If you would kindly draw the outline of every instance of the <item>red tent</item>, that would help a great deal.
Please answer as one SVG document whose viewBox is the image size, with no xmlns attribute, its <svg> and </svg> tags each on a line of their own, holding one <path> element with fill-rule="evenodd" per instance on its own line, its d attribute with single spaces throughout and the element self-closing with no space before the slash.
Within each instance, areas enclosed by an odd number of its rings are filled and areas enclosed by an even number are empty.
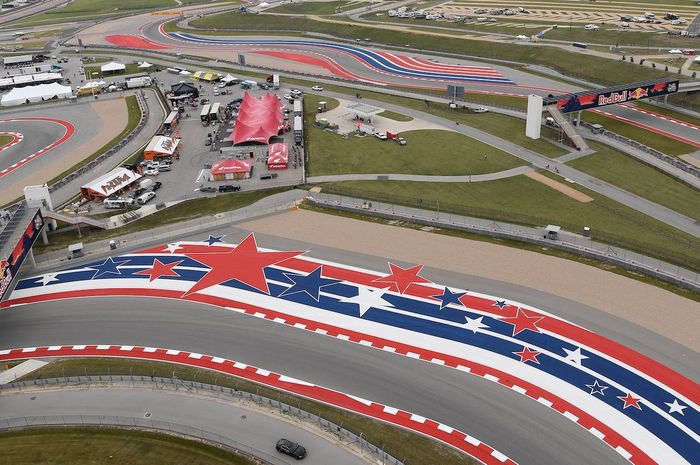
<svg viewBox="0 0 700 465">
<path fill-rule="evenodd" d="M 286 144 L 280 143 L 277 143 L 270 145 L 268 159 L 267 163 L 269 170 L 279 170 L 288 168 L 288 148 Z"/>
<path fill-rule="evenodd" d="M 241 103 L 238 115 L 235 122 L 231 136 L 234 145 L 253 142 L 260 143 L 269 143 L 270 138 L 278 135 L 283 126 L 283 116 L 280 110 L 285 107 L 278 98 L 269 94 L 264 95 L 261 99 L 256 99 L 246 92 Z"/>
<path fill-rule="evenodd" d="M 250 177 L 250 173 L 252 168 L 252 163 L 248 161 L 232 159 L 225 159 L 227 160 L 222 160 L 213 164 L 210 171 L 211 176 L 211 180 L 215 181 L 235 179 L 243 179 Z"/>
</svg>

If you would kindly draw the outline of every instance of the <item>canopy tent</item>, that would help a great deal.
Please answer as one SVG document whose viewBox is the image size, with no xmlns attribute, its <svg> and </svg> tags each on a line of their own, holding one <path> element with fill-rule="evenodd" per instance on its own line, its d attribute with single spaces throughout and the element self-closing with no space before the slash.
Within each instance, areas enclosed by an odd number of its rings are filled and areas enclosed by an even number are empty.
<svg viewBox="0 0 700 465">
<path fill-rule="evenodd" d="M 108 197 L 120 191 L 143 176 L 126 168 L 121 167 L 115 169 L 87 184 L 81 186 L 81 193 L 85 198 L 92 199 L 98 197 Z"/>
<path fill-rule="evenodd" d="M 184 82 L 181 82 L 171 85 L 171 90 L 175 96 L 181 96 L 186 95 L 195 98 L 199 97 L 199 91 L 196 86 L 190 83 Z"/>
<path fill-rule="evenodd" d="M 170 156 L 174 155 L 177 151 L 180 142 L 180 138 L 173 138 L 162 136 L 154 136 L 144 150 L 144 156 L 146 160 L 153 160 L 153 158 Z"/>
<path fill-rule="evenodd" d="M 215 81 L 219 79 L 219 75 L 217 73 L 201 71 L 198 71 L 194 73 L 193 78 L 196 79 L 205 81 L 210 82 Z"/>
<path fill-rule="evenodd" d="M 147 69 L 153 67 L 153 66 L 154 65 L 149 63 L 145 61 L 140 64 L 139 64 L 138 68 L 141 69 Z"/>
<path fill-rule="evenodd" d="M 101 87 L 106 85 L 106 81 L 90 81 L 79 87 L 79 89 L 89 88 L 93 88 L 93 87 L 97 88 L 101 88 Z"/>
<path fill-rule="evenodd" d="M 238 81 L 238 79 L 229 74 L 228 74 L 220 80 L 225 83 L 226 83 L 234 81 Z"/>
<path fill-rule="evenodd" d="M 68 98 L 72 96 L 72 90 L 70 86 L 64 86 L 57 83 L 43 84 L 12 89 L 0 99 L 0 106 L 10 106 L 23 104 L 29 102 L 38 102 L 46 100 L 55 99 Z"/>
<path fill-rule="evenodd" d="M 252 165 L 251 161 L 231 159 L 225 159 L 213 164 L 210 173 L 210 179 L 213 181 L 218 181 L 236 179 L 243 179 L 251 177 Z"/>
<path fill-rule="evenodd" d="M 260 99 L 256 99 L 246 92 L 241 103 L 238 115 L 230 137 L 234 145 L 245 143 L 269 143 L 270 138 L 277 136 L 284 125 L 283 123 L 284 119 L 281 111 L 284 106 L 277 97 L 267 94 Z"/>
<path fill-rule="evenodd" d="M 288 145 L 281 143 L 270 144 L 267 165 L 269 170 L 279 170 L 288 168 Z"/>
<path fill-rule="evenodd" d="M 100 69 L 102 73 L 106 73 L 107 72 L 112 73 L 122 71 L 126 72 L 126 65 L 120 63 L 114 62 L 110 62 L 103 65 L 101 65 Z"/>
</svg>

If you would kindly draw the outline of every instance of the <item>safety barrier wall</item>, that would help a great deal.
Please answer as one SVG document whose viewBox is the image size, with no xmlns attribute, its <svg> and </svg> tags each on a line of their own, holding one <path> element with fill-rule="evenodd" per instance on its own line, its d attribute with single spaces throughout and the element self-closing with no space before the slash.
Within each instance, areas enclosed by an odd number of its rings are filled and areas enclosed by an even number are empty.
<svg viewBox="0 0 700 465">
<path fill-rule="evenodd" d="M 289 404 L 254 393 L 223 386 L 179 379 L 175 376 L 168 378 L 132 375 L 104 375 L 93 375 L 16 381 L 0 387 L 0 395 L 24 390 L 45 389 L 84 388 L 92 386 L 103 387 L 108 383 L 110 387 L 125 388 L 147 388 L 160 391 L 171 390 L 204 397 L 235 401 L 248 400 L 256 403 L 258 407 L 267 407 L 276 409 L 280 414 L 287 415 L 299 420 L 311 423 L 327 433 L 331 433 L 341 443 L 354 444 L 379 463 L 390 465 L 405 465 L 404 462 L 385 452 L 383 448 L 364 440 L 362 432 L 358 435 L 318 415 Z M 207 443 L 239 453 L 258 458 L 269 464 L 276 465 L 286 465 L 287 462 L 226 437 L 191 426 L 143 418 L 93 415 L 65 415 L 59 416 L 24 417 L 0 420 L 0 431 L 33 427 L 59 425 L 106 426 L 143 429 L 199 439 Z"/>
</svg>

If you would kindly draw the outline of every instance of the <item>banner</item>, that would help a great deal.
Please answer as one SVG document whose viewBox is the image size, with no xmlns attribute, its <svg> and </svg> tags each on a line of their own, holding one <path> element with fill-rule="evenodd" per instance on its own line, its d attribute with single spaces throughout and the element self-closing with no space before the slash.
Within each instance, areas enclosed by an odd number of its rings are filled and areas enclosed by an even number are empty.
<svg viewBox="0 0 700 465">
<path fill-rule="evenodd" d="M 674 93 L 678 91 L 679 80 L 673 81 L 665 81 L 648 84 L 638 85 L 606 92 L 594 91 L 587 93 L 570 94 L 558 99 L 556 103 L 559 110 L 563 113 L 565 113 L 632 101 Z"/>
<path fill-rule="evenodd" d="M 0 301 L 3 299 L 13 280 L 44 226 L 44 221 L 40 209 L 36 213 L 8 258 L 0 260 Z"/>
</svg>

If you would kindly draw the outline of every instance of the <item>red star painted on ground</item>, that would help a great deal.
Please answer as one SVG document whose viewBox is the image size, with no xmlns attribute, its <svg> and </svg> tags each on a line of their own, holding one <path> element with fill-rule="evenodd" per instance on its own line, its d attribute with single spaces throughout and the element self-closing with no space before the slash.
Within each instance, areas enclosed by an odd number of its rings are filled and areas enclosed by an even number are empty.
<svg viewBox="0 0 700 465">
<path fill-rule="evenodd" d="M 264 267 L 276 264 L 303 253 L 299 251 L 289 252 L 259 252 L 254 235 L 250 233 L 239 245 L 232 249 L 222 247 L 210 248 L 209 252 L 193 253 L 186 253 L 187 256 L 211 269 L 188 291 L 183 295 L 185 296 L 216 285 L 235 279 L 245 284 L 269 294 L 269 290 L 264 273 Z"/>
<path fill-rule="evenodd" d="M 402 268 L 392 263 L 389 263 L 391 274 L 387 276 L 373 280 L 373 282 L 384 283 L 388 283 L 392 285 L 392 290 L 396 289 L 399 293 L 403 294 L 412 283 L 430 283 L 430 281 L 417 275 L 422 270 L 422 265 L 418 265 L 405 269 Z"/>
<path fill-rule="evenodd" d="M 524 363 L 528 361 L 531 361 L 535 363 L 539 364 L 537 357 L 540 353 L 540 352 L 532 350 L 527 347 L 523 347 L 523 350 L 519 352 L 512 352 L 520 357 L 520 362 Z"/>
<path fill-rule="evenodd" d="M 629 407 L 634 407 L 640 410 L 641 410 L 639 403 L 641 399 L 640 398 L 636 398 L 630 393 L 629 393 L 625 396 L 618 396 L 616 397 L 624 402 L 623 410 Z"/>
<path fill-rule="evenodd" d="M 180 264 L 183 260 L 173 262 L 166 264 L 163 263 L 157 259 L 154 259 L 153 266 L 149 269 L 147 269 L 133 273 L 135 275 L 149 275 L 149 283 L 160 277 L 165 276 L 181 276 L 173 270 L 174 267 Z"/>
<path fill-rule="evenodd" d="M 518 308 L 515 316 L 501 318 L 500 320 L 513 325 L 513 330 L 512 337 L 527 329 L 539 333 L 540 331 L 536 324 L 544 318 L 543 316 L 535 316 L 537 317 L 528 316 L 526 312 L 520 308 Z"/>
</svg>

